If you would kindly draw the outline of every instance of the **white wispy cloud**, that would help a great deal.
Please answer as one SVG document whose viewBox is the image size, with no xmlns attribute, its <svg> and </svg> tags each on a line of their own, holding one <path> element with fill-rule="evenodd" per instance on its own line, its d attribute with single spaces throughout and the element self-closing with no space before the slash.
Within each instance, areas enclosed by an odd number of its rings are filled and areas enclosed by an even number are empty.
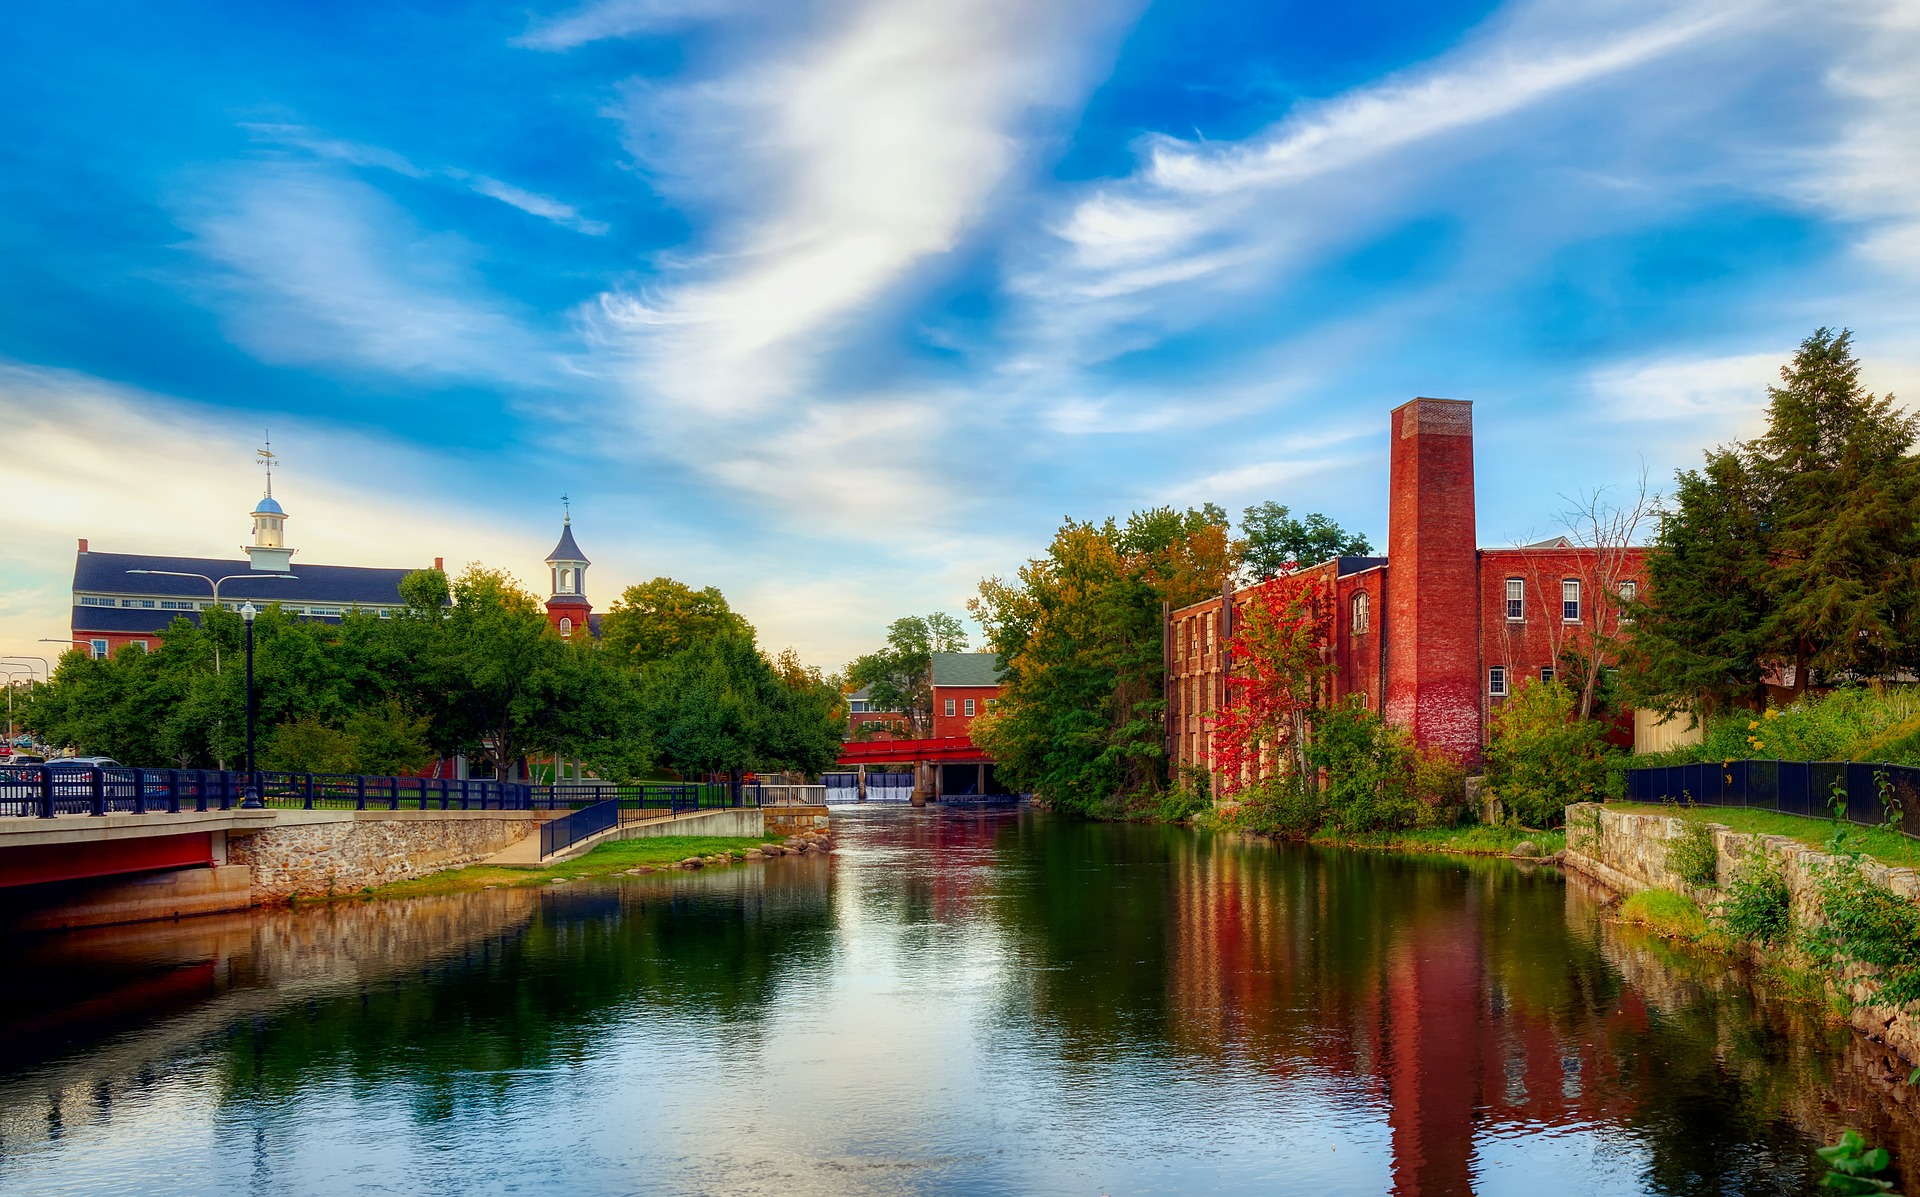
<svg viewBox="0 0 1920 1197">
<path fill-rule="evenodd" d="M 357 179 L 320 168 L 285 165 L 240 171 L 184 205 L 178 219 L 193 235 L 190 246 L 222 269 L 211 290 L 233 340 L 264 361 L 305 365 L 355 365 L 405 373 L 474 377 L 528 385 L 553 378 L 555 357 L 475 278 L 471 246 L 459 237 L 420 229 L 408 214 L 380 192 Z"/>
<path fill-rule="evenodd" d="M 1051 225 L 1049 236 L 1009 270 L 1010 287 L 1028 297 L 1038 354 L 1066 362 L 1108 357 L 1204 319 L 1221 302 L 1257 287 L 1269 290 L 1366 229 L 1401 219 L 1424 182 L 1498 151 L 1504 140 L 1531 149 L 1538 125 L 1518 126 L 1508 135 L 1464 136 L 1552 103 L 1590 84 L 1618 77 L 1700 42 L 1752 15 L 1750 10 L 1689 3 L 1623 8 L 1609 24 L 1588 12 L 1576 22 L 1558 5 L 1527 5 L 1433 61 L 1323 101 L 1306 103 L 1272 126 L 1241 141 L 1204 142 L 1157 134 L 1142 139 L 1139 168 L 1123 179 L 1090 187 Z"/>
<path fill-rule="evenodd" d="M 1828 86 L 1846 105 L 1838 133 L 1830 145 L 1798 157 L 1807 167 L 1796 175 L 1790 190 L 1856 226 L 1856 246 L 1864 257 L 1912 282 L 1920 282 L 1920 69 L 1920 7 L 1906 0 L 1852 0 L 1826 10 L 1845 24 L 1848 36 L 1840 40 L 1841 50 L 1827 75 Z"/>
<path fill-rule="evenodd" d="M 321 159 L 392 172 L 413 179 L 447 179 L 479 195 L 500 201 L 523 212 L 592 236 L 603 236 L 610 230 L 607 223 L 586 217 L 572 204 L 484 175 L 476 174 L 456 166 L 424 167 L 392 149 L 331 137 L 303 125 L 284 123 L 253 123 L 243 126 L 261 140 L 280 146 L 297 147 Z"/>
<path fill-rule="evenodd" d="M 558 51 L 601 40 L 629 37 L 636 34 L 672 28 L 690 21 L 714 17 L 736 9 L 735 0 L 603 0 L 584 6 L 561 17 L 538 24 L 514 42 L 528 48 Z"/>
</svg>

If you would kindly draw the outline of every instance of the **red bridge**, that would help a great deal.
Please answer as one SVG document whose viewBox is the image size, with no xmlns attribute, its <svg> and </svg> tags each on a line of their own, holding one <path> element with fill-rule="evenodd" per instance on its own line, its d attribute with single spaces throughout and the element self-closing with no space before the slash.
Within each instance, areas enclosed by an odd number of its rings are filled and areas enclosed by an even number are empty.
<svg viewBox="0 0 1920 1197">
<path fill-rule="evenodd" d="M 966 736 L 902 740 L 878 740 L 844 743 L 838 761 L 841 766 L 855 766 L 865 764 L 915 764 L 923 762 L 966 763 L 992 764 L 992 760 Z"/>
</svg>

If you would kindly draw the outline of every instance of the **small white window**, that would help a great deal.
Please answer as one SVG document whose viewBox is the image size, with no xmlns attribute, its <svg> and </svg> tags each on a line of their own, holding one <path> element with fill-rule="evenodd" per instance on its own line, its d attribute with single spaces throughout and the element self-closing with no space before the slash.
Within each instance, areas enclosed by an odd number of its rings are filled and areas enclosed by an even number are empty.
<svg viewBox="0 0 1920 1197">
<path fill-rule="evenodd" d="M 1543 683 L 1550 683 L 1554 681 L 1556 674 L 1555 668 L 1550 666 L 1540 668 L 1540 678 Z"/>
<path fill-rule="evenodd" d="M 1519 578 L 1508 578 L 1505 583 L 1506 618 L 1510 621 L 1524 621 L 1524 581 Z"/>
<path fill-rule="evenodd" d="M 970 698 L 963 701 L 963 707 L 965 716 L 973 718 L 976 714 L 976 700 Z"/>
<path fill-rule="evenodd" d="M 144 652 L 149 650 L 149 641 L 142 639 L 128 641 L 130 644 L 138 648 Z"/>
<path fill-rule="evenodd" d="M 1503 667 L 1492 667 L 1489 669 L 1488 692 L 1490 697 L 1500 698 L 1507 696 L 1507 670 Z"/>
<path fill-rule="evenodd" d="M 560 633 L 563 637 L 570 636 L 573 630 L 573 622 L 570 617 L 562 617 L 559 622 L 559 629 Z"/>
<path fill-rule="evenodd" d="M 1623 605 L 1631 604 L 1637 600 L 1637 583 L 1634 579 L 1620 582 L 1618 590 L 1620 599 Z M 1623 613 L 1621 617 L 1621 623 L 1632 623 L 1633 619 L 1631 613 Z"/>
<path fill-rule="evenodd" d="M 1563 600 L 1563 622 L 1581 622 L 1581 582 L 1576 579 L 1565 579 L 1562 584 Z"/>
<path fill-rule="evenodd" d="M 947 699 L 944 703 L 944 714 L 949 717 L 956 715 L 956 700 L 952 699 Z"/>
<path fill-rule="evenodd" d="M 1355 595 L 1352 604 L 1352 631 L 1355 636 L 1368 634 L 1370 623 L 1370 596 L 1364 591 Z"/>
<path fill-rule="evenodd" d="M 108 657 L 108 641 L 104 639 L 94 639 L 89 642 L 91 656 L 97 659 Z"/>
<path fill-rule="evenodd" d="M 997 700 L 990 698 L 985 700 L 985 708 L 988 713 L 992 713 L 996 710 Z"/>
</svg>

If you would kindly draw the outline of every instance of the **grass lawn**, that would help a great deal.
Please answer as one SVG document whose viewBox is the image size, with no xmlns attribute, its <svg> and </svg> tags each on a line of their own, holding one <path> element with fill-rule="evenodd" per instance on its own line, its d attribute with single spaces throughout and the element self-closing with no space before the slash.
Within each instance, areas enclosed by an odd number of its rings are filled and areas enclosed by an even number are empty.
<svg viewBox="0 0 1920 1197">
<path fill-rule="evenodd" d="M 1563 831 L 1539 831 L 1484 825 L 1470 825 L 1465 827 L 1410 829 L 1401 831 L 1353 835 L 1323 830 L 1310 838 L 1314 843 L 1375 849 L 1420 850 L 1479 855 L 1509 855 L 1516 844 L 1528 839 L 1538 845 L 1542 856 L 1549 855 L 1565 847 L 1565 836 Z"/>
<path fill-rule="evenodd" d="M 1605 809 L 1627 812 L 1675 816 L 1699 822 L 1721 823 L 1738 832 L 1781 835 L 1793 838 L 1810 847 L 1824 850 L 1834 830 L 1834 821 L 1763 810 L 1670 804 L 1607 802 Z M 1912 867 L 1920 863 L 1920 844 L 1898 832 L 1846 824 L 1849 846 L 1883 864 L 1899 867 Z"/>
<path fill-rule="evenodd" d="M 496 887 L 548 884 L 558 877 L 570 880 L 608 875 L 643 865 L 666 865 L 694 856 L 710 856 L 725 852 L 740 853 L 764 843 L 780 842 L 780 837 L 661 836 L 604 843 L 575 860 L 536 868 L 475 865 L 390 884 L 346 896 L 391 897 L 416 897 Z"/>
</svg>

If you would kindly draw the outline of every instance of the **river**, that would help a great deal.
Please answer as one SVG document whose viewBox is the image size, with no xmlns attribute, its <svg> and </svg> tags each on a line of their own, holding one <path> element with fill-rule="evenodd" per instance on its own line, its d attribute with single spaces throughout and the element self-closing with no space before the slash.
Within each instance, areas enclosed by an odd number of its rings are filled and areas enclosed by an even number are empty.
<svg viewBox="0 0 1920 1197">
<path fill-rule="evenodd" d="M 1900 1071 L 1881 1050 L 1793 1004 L 1760 1001 L 1722 966 L 1678 952 L 1603 918 L 1599 894 L 1548 866 L 1289 847 L 1174 828 L 1097 825 L 1030 811 L 837 810 L 833 856 L 425 899 L 330 904 L 13 941 L 0 1029 L 0 1193 L 13 1194 L 1381 1194 L 1810 1194 L 1819 1190 L 1814 1147 L 1852 1125 L 1904 1156 L 1920 1142 Z"/>
</svg>

